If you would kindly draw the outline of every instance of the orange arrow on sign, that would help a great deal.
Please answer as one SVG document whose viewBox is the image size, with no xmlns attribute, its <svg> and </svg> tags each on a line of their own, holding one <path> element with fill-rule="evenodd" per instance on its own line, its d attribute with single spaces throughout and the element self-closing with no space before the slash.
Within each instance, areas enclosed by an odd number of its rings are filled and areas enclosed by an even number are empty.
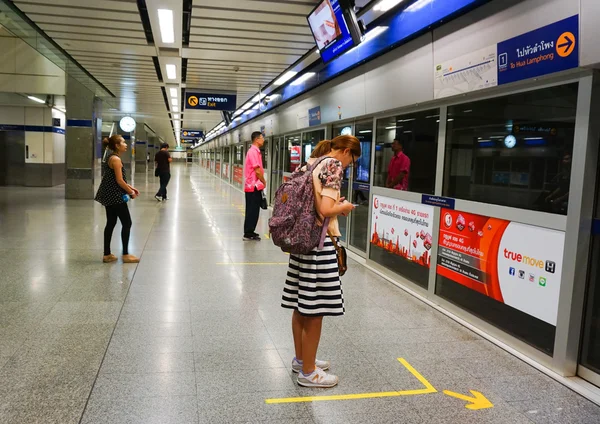
<svg viewBox="0 0 600 424">
<path fill-rule="evenodd" d="M 479 392 L 471 390 L 470 392 L 475 397 L 471 397 L 446 390 L 442 392 L 449 396 L 465 401 L 469 402 L 465 407 L 471 410 L 477 410 L 484 409 L 493 408 L 494 406 L 484 395 Z"/>
</svg>

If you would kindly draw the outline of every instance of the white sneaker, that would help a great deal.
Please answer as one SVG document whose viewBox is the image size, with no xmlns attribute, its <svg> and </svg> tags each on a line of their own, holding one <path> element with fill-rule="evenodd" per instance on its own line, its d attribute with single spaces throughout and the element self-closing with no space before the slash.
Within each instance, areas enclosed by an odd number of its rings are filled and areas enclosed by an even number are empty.
<svg viewBox="0 0 600 424">
<path fill-rule="evenodd" d="M 305 387 L 324 388 L 328 388 L 333 387 L 337 385 L 339 380 L 337 376 L 327 373 L 320 368 L 316 368 L 310 375 L 306 376 L 301 372 L 298 375 L 297 381 L 299 385 Z"/>
<path fill-rule="evenodd" d="M 160 196 L 156 195 L 155 194 L 155 199 L 160 202 L 162 202 L 162 198 Z"/>
<path fill-rule="evenodd" d="M 321 361 L 323 360 L 316 359 L 316 364 L 315 362 L 316 367 L 320 368 L 323 370 L 328 370 L 330 367 L 330 362 L 328 361 Z M 302 363 L 301 363 L 294 357 L 293 361 L 292 362 L 292 371 L 296 373 L 298 373 L 303 370 L 302 369 Z"/>
</svg>

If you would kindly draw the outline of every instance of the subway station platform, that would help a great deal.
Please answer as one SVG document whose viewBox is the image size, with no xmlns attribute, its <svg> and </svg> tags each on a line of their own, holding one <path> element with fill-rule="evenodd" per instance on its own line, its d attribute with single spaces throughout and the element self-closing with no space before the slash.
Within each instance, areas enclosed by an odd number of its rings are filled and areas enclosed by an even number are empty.
<svg viewBox="0 0 600 424">
<path fill-rule="evenodd" d="M 319 357 L 333 362 L 331 371 L 340 377 L 339 387 L 331 389 L 306 389 L 298 387 L 289 365 L 294 355 L 289 311 L 279 307 L 288 258 L 264 236 L 262 242 L 242 242 L 243 194 L 195 165 L 176 164 L 169 188 L 169 202 L 155 202 L 156 179 L 149 174 L 137 174 L 134 183 L 143 194 L 130 204 L 134 223 L 130 252 L 141 256 L 140 264 L 101 263 L 104 210 L 96 202 L 64 200 L 64 187 L 39 189 L 0 187 L 0 423 L 43 423 L 111 423 L 297 423 L 600 423 L 600 408 L 353 261 L 343 283 L 347 315 L 325 319 Z M 266 234 L 268 214 L 263 211 L 259 225 L 261 235 Z M 114 253 L 120 252 L 119 224 L 113 237 Z"/>
</svg>

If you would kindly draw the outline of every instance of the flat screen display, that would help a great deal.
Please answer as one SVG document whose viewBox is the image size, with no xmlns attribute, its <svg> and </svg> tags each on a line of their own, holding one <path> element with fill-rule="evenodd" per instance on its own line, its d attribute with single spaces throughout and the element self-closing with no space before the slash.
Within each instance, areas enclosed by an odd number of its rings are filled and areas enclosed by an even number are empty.
<svg viewBox="0 0 600 424">
<path fill-rule="evenodd" d="M 329 61 L 355 46 L 355 43 L 351 33 L 350 25 L 356 25 L 356 22 L 347 22 L 344 10 L 339 0 L 322 0 L 307 18 L 321 56 L 325 63 Z"/>
</svg>

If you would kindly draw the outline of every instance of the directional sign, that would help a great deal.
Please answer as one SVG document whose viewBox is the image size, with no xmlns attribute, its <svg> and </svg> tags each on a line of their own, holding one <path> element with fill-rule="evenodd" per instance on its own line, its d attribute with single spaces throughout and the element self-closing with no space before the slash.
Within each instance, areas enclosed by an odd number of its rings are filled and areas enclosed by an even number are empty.
<svg viewBox="0 0 600 424">
<path fill-rule="evenodd" d="M 234 94 L 220 94 L 206 93 L 186 92 L 186 109 L 204 110 L 227 111 L 235 111 L 236 109 L 237 96 Z"/>
<path fill-rule="evenodd" d="M 181 132 L 181 138 L 184 139 L 193 139 L 202 138 L 203 136 L 203 131 L 201 130 L 195 130 L 183 129 Z"/>
<path fill-rule="evenodd" d="M 570 32 L 564 32 L 559 38 L 557 42 L 557 51 L 560 57 L 567 57 L 572 54 L 576 46 L 576 39 L 574 35 Z"/>
<path fill-rule="evenodd" d="M 576 15 L 541 28 L 518 36 L 498 44 L 498 84 L 501 85 L 575 68 L 579 67 L 579 51 L 578 47 L 579 23 L 579 17 Z"/>
</svg>

